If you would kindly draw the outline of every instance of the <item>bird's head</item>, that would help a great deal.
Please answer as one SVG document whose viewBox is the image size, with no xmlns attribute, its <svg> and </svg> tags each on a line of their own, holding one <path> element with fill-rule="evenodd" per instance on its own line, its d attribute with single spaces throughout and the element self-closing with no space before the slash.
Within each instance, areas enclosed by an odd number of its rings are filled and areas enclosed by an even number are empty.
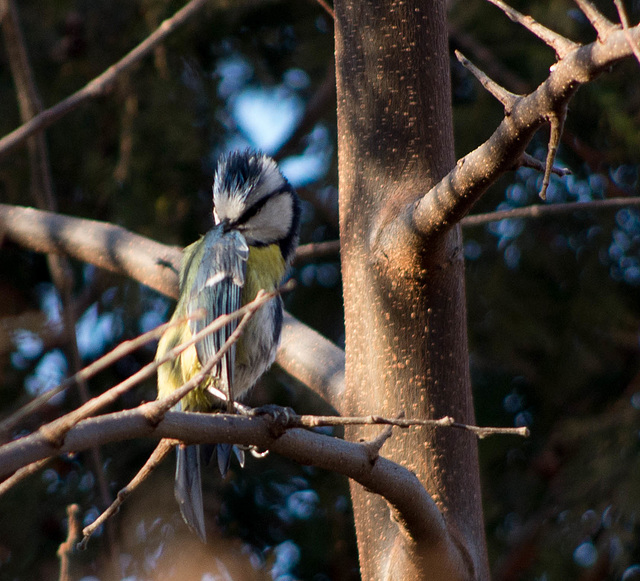
<svg viewBox="0 0 640 581">
<path fill-rule="evenodd" d="M 289 263 L 298 241 L 300 207 L 297 195 L 272 158 L 255 151 L 248 150 L 243 152 L 236 151 L 224 156 L 219 160 L 215 173 L 213 188 L 213 214 L 216 225 L 222 224 L 225 230 L 236 230 L 242 233 L 249 245 L 264 246 L 276 243 L 280 245 L 285 260 Z"/>
</svg>

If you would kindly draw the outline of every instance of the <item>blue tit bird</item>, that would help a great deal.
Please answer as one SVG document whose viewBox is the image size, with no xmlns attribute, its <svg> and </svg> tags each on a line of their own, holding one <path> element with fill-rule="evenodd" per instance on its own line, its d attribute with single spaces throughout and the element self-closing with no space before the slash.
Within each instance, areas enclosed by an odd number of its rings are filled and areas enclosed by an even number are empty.
<svg viewBox="0 0 640 581">
<path fill-rule="evenodd" d="M 274 160 L 258 152 L 233 152 L 221 158 L 216 168 L 213 186 L 213 228 L 197 241 L 185 248 L 179 277 L 180 295 L 172 320 L 182 318 L 202 308 L 206 313 L 205 317 L 168 328 L 159 341 L 156 359 L 190 338 L 221 315 L 232 313 L 255 298 L 260 289 L 271 291 L 279 287 L 294 256 L 299 237 L 300 205 L 295 191 L 282 174 Z M 206 380 L 182 399 L 176 407 L 183 411 L 210 412 L 223 407 L 223 403 L 208 390 L 213 387 L 227 394 L 228 401 L 240 399 L 274 361 L 282 327 L 283 311 L 282 299 L 278 295 L 262 307 L 248 323 L 239 340 L 227 351 Z M 205 531 L 200 468 L 201 463 L 199 445 L 177 447 L 175 494 L 185 523 L 205 541 Z M 236 320 L 187 349 L 179 357 L 158 366 L 158 398 L 165 397 L 189 380 L 215 355 L 237 326 Z M 228 467 L 232 446 L 217 446 L 219 468 L 224 473 Z"/>
</svg>

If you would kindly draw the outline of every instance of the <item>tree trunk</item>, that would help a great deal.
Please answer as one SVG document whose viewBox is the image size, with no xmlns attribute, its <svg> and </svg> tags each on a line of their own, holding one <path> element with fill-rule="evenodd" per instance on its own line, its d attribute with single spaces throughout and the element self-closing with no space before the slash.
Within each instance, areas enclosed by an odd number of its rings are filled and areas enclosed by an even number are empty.
<svg viewBox="0 0 640 581">
<path fill-rule="evenodd" d="M 445 2 L 441 0 L 335 0 L 338 107 L 340 224 L 346 329 L 346 414 L 355 415 L 377 414 L 396 417 L 401 411 L 408 417 L 437 418 L 448 415 L 461 422 L 474 423 L 468 358 L 462 242 L 459 226 L 427 239 L 416 235 L 407 216 L 414 203 L 454 166 L 454 157 Z M 451 532 L 467 560 L 467 571 L 452 571 L 440 565 L 437 546 L 412 550 L 414 545 L 391 515 L 387 502 L 352 483 L 352 492 L 362 574 L 364 580 L 425 578 L 425 571 L 430 579 L 489 579 L 481 504 L 476 437 L 454 429 L 414 428 L 396 432 L 383 448 L 381 454 L 413 470 L 440 507 Z M 360 427 L 348 430 L 348 439 L 376 437 L 380 428 Z"/>
</svg>

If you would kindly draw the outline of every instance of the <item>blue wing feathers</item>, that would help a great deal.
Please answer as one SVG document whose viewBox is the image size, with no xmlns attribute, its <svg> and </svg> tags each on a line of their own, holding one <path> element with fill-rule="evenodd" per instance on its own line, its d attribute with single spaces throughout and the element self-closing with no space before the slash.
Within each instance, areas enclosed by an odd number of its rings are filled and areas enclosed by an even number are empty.
<svg viewBox="0 0 640 581">
<path fill-rule="evenodd" d="M 189 289 L 188 312 L 193 312 L 200 308 L 206 308 L 207 317 L 191 322 L 192 333 L 197 333 L 221 315 L 232 313 L 241 307 L 242 291 L 245 282 L 246 264 L 248 257 L 248 246 L 240 233 L 233 231 L 225 234 L 221 227 L 212 229 L 203 239 L 204 249 L 192 287 Z M 234 331 L 239 323 L 237 319 L 202 340 L 195 346 L 201 364 L 205 365 L 218 351 Z M 213 375 L 220 378 L 222 391 L 229 390 L 233 384 L 233 372 L 235 364 L 235 346 L 233 344 L 213 371 Z"/>
</svg>

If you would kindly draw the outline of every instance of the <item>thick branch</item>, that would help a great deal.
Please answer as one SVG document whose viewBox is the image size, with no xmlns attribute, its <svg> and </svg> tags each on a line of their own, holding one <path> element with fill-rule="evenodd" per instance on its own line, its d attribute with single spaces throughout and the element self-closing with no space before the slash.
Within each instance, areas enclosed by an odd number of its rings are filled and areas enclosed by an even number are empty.
<svg viewBox="0 0 640 581">
<path fill-rule="evenodd" d="M 520 99 L 515 103 L 510 115 L 506 116 L 491 137 L 481 146 L 458 161 L 457 165 L 416 204 L 411 217 L 415 228 L 424 236 L 431 236 L 449 228 L 459 222 L 486 190 L 500 175 L 518 165 L 527 145 L 537 130 L 552 116 L 562 111 L 580 85 L 593 80 L 608 67 L 631 54 L 631 48 L 623 31 L 618 30 L 609 35 L 605 43 L 597 42 L 576 49 L 556 64 L 546 81 L 533 93 Z M 640 38 L 640 27 L 636 26 L 627 32 L 637 42 Z"/>
<path fill-rule="evenodd" d="M 459 571 L 464 569 L 458 549 L 450 537 L 446 523 L 437 506 L 412 472 L 379 456 L 372 464 L 365 445 L 353 443 L 297 428 L 289 430 L 276 439 L 272 434 L 272 419 L 264 416 L 250 417 L 170 412 L 155 427 L 146 419 L 145 405 L 133 410 L 109 414 L 83 421 L 68 432 L 63 446 L 57 450 L 41 435 L 36 433 L 6 445 L 0 449 L 0 476 L 4 476 L 21 467 L 49 456 L 70 452 L 78 452 L 95 445 L 141 437 L 177 439 L 189 443 L 233 443 L 267 449 L 305 465 L 311 465 L 342 474 L 353 479 L 369 490 L 383 496 L 387 500 L 414 542 L 425 551 L 438 552 L 442 566 Z"/>
<path fill-rule="evenodd" d="M 10 240 L 26 248 L 38 252 L 65 254 L 77 259 L 132 278 L 170 297 L 178 298 L 178 272 L 182 253 L 179 248 L 167 246 L 130 232 L 126 229 L 103 222 L 81 219 L 23 207 L 0 204 L 0 239 Z M 282 335 L 282 347 L 278 352 L 277 363 L 288 373 L 315 391 L 336 409 L 340 410 L 344 376 L 344 351 L 287 313 Z"/>
</svg>

